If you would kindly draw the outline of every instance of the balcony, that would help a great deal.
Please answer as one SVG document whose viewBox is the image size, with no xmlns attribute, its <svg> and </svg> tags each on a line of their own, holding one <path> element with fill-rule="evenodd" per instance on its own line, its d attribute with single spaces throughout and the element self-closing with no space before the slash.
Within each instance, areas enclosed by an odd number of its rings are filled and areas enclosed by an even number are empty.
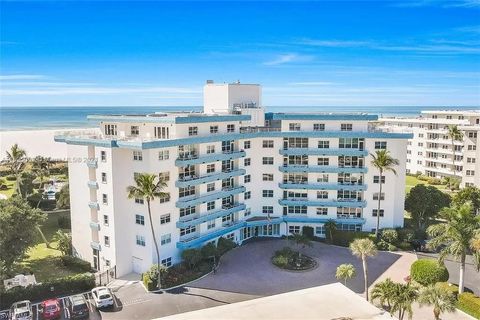
<svg viewBox="0 0 480 320">
<path fill-rule="evenodd" d="M 362 208 L 366 207 L 366 201 L 362 200 L 347 201 L 343 201 L 336 199 L 320 199 L 313 201 L 305 199 L 280 199 L 279 204 L 283 206 L 298 206 L 321 207 L 343 207 Z"/>
<path fill-rule="evenodd" d="M 89 202 L 88 206 L 92 209 L 94 209 L 99 210 L 100 208 L 98 202 L 91 201 L 93 202 Z"/>
<path fill-rule="evenodd" d="M 91 248 L 94 249 L 101 251 L 99 250 L 101 250 L 101 246 L 99 242 L 97 241 L 92 241 L 90 244 Z"/>
<path fill-rule="evenodd" d="M 235 203 L 230 206 L 222 206 L 222 209 L 207 213 L 208 214 L 198 215 L 188 220 L 181 220 L 176 223 L 176 228 L 184 228 L 196 225 L 232 214 L 233 213 L 238 212 L 246 208 L 245 204 Z"/>
<path fill-rule="evenodd" d="M 350 167 L 330 166 L 308 165 L 285 165 L 279 167 L 279 171 L 288 173 L 291 172 L 304 172 L 325 173 L 367 173 L 367 167 Z"/>
<path fill-rule="evenodd" d="M 307 184 L 299 183 L 301 184 L 295 183 L 279 183 L 279 187 L 283 189 L 293 189 L 316 190 L 354 190 L 363 191 L 367 189 L 367 186 L 363 184 L 344 184 L 336 183 L 338 184 L 332 183 L 317 183 Z"/>
<path fill-rule="evenodd" d="M 192 248 L 197 247 L 203 244 L 203 243 L 224 235 L 241 228 L 246 225 L 244 221 L 240 221 L 236 222 L 233 222 L 233 224 L 227 227 L 220 229 L 216 230 L 212 232 L 201 234 L 197 234 L 193 237 L 185 239 L 180 239 L 180 241 L 176 243 L 177 248 L 182 249 Z"/>
<path fill-rule="evenodd" d="M 328 217 L 320 218 L 312 218 L 305 216 L 283 216 L 283 220 L 284 222 L 293 223 L 319 223 L 323 224 L 327 222 L 333 218 Z M 357 218 L 353 219 L 335 219 L 333 220 L 337 223 L 346 224 L 364 224 L 366 220 L 364 219 L 366 218 Z"/>
<path fill-rule="evenodd" d="M 99 231 L 100 229 L 100 224 L 97 222 L 91 221 L 90 224 L 90 228 L 93 230 Z"/>
<path fill-rule="evenodd" d="M 313 155 L 336 156 L 343 156 L 341 155 L 350 156 L 368 156 L 368 151 L 359 149 L 343 148 L 302 148 L 286 148 L 278 150 L 281 155 Z"/>
<path fill-rule="evenodd" d="M 227 197 L 233 195 L 245 192 L 245 186 L 238 186 L 217 192 L 213 192 L 201 195 L 194 195 L 189 197 L 185 197 L 185 199 L 181 198 L 177 201 L 176 206 L 178 208 L 185 208 L 190 206 L 194 206 L 199 204 L 208 202 L 216 200 Z"/>
<path fill-rule="evenodd" d="M 88 181 L 87 184 L 90 189 L 98 189 L 98 183 L 95 181 Z"/>
<path fill-rule="evenodd" d="M 246 173 L 246 169 L 236 169 L 228 172 L 224 172 L 214 173 L 203 176 L 189 176 L 179 180 L 175 182 L 175 187 L 185 187 L 198 185 L 210 182 L 217 181 L 233 177 L 238 176 L 244 175 Z"/>
<path fill-rule="evenodd" d="M 90 158 L 86 160 L 87 167 L 96 169 L 98 166 L 98 162 L 96 158 Z"/>
<path fill-rule="evenodd" d="M 245 157 L 245 151 L 242 150 L 238 151 L 233 151 L 226 153 L 207 154 L 198 156 L 196 158 L 188 159 L 179 158 L 175 161 L 175 165 L 179 167 L 190 165 L 207 163 L 227 160 L 231 160 L 243 157 Z"/>
</svg>

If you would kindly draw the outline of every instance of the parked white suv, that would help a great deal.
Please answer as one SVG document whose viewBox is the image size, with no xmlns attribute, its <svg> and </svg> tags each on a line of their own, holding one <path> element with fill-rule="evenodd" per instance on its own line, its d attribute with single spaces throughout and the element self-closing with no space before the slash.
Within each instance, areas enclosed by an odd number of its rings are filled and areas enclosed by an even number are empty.
<svg viewBox="0 0 480 320">
<path fill-rule="evenodd" d="M 100 309 L 101 308 L 110 307 L 108 306 L 113 306 L 114 302 L 113 300 L 113 296 L 109 289 L 106 287 L 96 287 L 91 291 L 96 308 Z"/>
<path fill-rule="evenodd" d="M 32 309 L 31 304 L 29 300 L 25 300 L 23 301 L 16 302 L 11 306 L 10 311 L 10 319 L 13 320 L 31 320 L 32 318 Z"/>
</svg>

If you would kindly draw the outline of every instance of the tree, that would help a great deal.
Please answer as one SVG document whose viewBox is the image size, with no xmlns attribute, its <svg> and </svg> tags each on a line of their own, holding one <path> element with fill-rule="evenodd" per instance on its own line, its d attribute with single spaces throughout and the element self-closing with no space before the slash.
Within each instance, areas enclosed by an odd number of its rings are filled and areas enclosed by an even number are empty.
<svg viewBox="0 0 480 320">
<path fill-rule="evenodd" d="M 15 176 L 16 180 L 16 186 L 18 195 L 22 196 L 19 185 L 20 173 L 24 170 L 27 160 L 26 151 L 18 146 L 18 144 L 14 144 L 10 149 L 10 151 L 6 151 L 6 155 L 7 165 L 9 168 L 11 173 Z"/>
<path fill-rule="evenodd" d="M 38 156 L 34 158 L 32 165 L 32 171 L 35 175 L 37 181 L 39 185 L 39 190 L 43 189 L 42 188 L 42 184 L 46 176 L 47 177 L 48 177 L 50 173 L 49 168 L 49 162 L 46 158 L 39 156 Z"/>
<path fill-rule="evenodd" d="M 40 224 L 46 220 L 46 215 L 39 210 L 31 208 L 25 200 L 19 197 L 12 197 L 6 200 L 0 200 L 0 260 L 7 271 L 10 271 L 14 263 L 23 259 L 28 248 L 35 243 L 37 228 Z"/>
<path fill-rule="evenodd" d="M 459 130 L 457 125 L 449 125 L 447 134 L 451 141 L 452 150 L 453 154 L 452 159 L 452 165 L 453 175 L 455 179 L 456 177 L 455 156 L 455 141 L 462 141 L 463 137 L 463 133 Z M 450 182 L 450 189 L 453 190 L 452 185 Z"/>
<path fill-rule="evenodd" d="M 454 205 L 441 211 L 441 215 L 445 222 L 430 226 L 426 231 L 432 238 L 428 245 L 433 248 L 444 247 L 440 250 L 439 261 L 442 263 L 446 256 L 450 255 L 460 261 L 459 292 L 460 294 L 464 292 L 464 284 L 465 260 L 470 248 L 470 242 L 475 236 L 477 231 L 480 227 L 480 216 L 475 216 L 471 214 L 471 204 L 467 203 L 460 206 Z"/>
<path fill-rule="evenodd" d="M 382 184 L 383 186 L 382 180 L 384 176 L 384 173 L 390 171 L 396 175 L 396 171 L 394 167 L 399 165 L 399 161 L 390 156 L 389 151 L 382 149 L 384 150 L 379 150 L 374 154 L 370 154 L 373 159 L 371 163 L 374 167 L 378 169 L 379 173 L 379 191 L 377 211 L 376 227 L 375 231 L 375 235 L 377 239 L 379 238 L 380 218 L 381 203 L 382 193 Z"/>
<path fill-rule="evenodd" d="M 480 270 L 480 229 L 479 229 L 477 230 L 476 231 L 476 235 L 471 241 L 470 246 L 473 253 L 473 259 L 476 269 L 478 273 Z"/>
<path fill-rule="evenodd" d="M 198 263 L 202 260 L 202 255 L 200 249 L 197 249 L 193 248 L 191 249 L 187 249 L 183 250 L 181 255 L 183 260 L 188 266 L 191 269 L 195 268 Z"/>
<path fill-rule="evenodd" d="M 324 224 L 324 227 L 329 236 L 331 244 L 332 242 L 333 244 L 333 235 L 334 233 L 337 229 L 337 225 L 335 221 L 336 220 L 330 219 Z"/>
<path fill-rule="evenodd" d="M 156 251 L 157 263 L 157 270 L 160 270 L 160 257 L 158 245 L 156 238 L 151 212 L 151 202 L 156 198 L 163 197 L 167 197 L 169 194 L 162 191 L 167 186 L 165 181 L 159 179 L 157 175 L 145 173 L 142 173 L 135 177 L 135 186 L 127 186 L 128 199 L 143 199 L 147 204 L 148 213 L 152 236 L 152 237 Z M 161 288 L 161 284 L 160 273 L 158 273 L 158 277 L 157 286 L 159 290 Z"/>
<path fill-rule="evenodd" d="M 468 186 L 458 191 L 453 197 L 452 202 L 457 205 L 459 205 L 463 204 L 467 202 L 471 202 L 472 206 L 472 213 L 475 214 L 480 214 L 480 188 L 479 188 L 472 186 Z"/>
<path fill-rule="evenodd" d="M 380 303 L 382 307 L 387 306 L 387 310 L 390 311 L 391 307 L 391 301 L 393 300 L 395 292 L 395 283 L 389 278 L 387 278 L 387 279 L 381 282 L 375 284 L 371 292 L 371 297 L 372 301 L 379 300 Z"/>
<path fill-rule="evenodd" d="M 70 207 L 70 199 L 69 188 L 69 184 L 67 183 L 61 188 L 59 192 L 56 196 L 56 205 L 57 209 L 65 209 Z"/>
<path fill-rule="evenodd" d="M 418 292 L 417 288 L 412 285 L 408 283 L 407 284 L 395 283 L 392 297 L 391 302 L 391 307 L 390 312 L 392 315 L 398 311 L 398 319 L 403 320 L 406 313 L 410 320 L 413 314 L 412 305 L 418 297 Z"/>
<path fill-rule="evenodd" d="M 350 243 L 350 249 L 353 255 L 361 259 L 362 261 L 364 277 L 364 281 L 365 293 L 367 301 L 369 300 L 368 289 L 368 274 L 367 257 L 371 257 L 377 255 L 377 249 L 374 243 L 369 239 L 356 239 Z"/>
<path fill-rule="evenodd" d="M 342 264 L 337 267 L 336 272 L 336 279 L 340 280 L 344 280 L 344 283 L 346 287 L 347 280 L 349 280 L 355 277 L 356 275 L 356 271 L 355 267 L 351 264 Z"/>
<path fill-rule="evenodd" d="M 298 233 L 294 233 L 292 236 L 293 240 L 298 247 L 303 250 L 306 247 L 312 247 L 312 244 L 310 239 L 306 236 L 302 234 Z M 300 259 L 301 255 L 301 250 L 299 250 L 298 252 L 298 256 Z"/>
<path fill-rule="evenodd" d="M 437 216 L 441 209 L 450 205 L 451 199 L 449 195 L 432 186 L 426 186 L 423 184 L 418 184 L 410 190 L 405 199 L 405 209 L 410 213 L 413 220 L 416 224 L 419 230 L 425 230 L 426 227 L 429 221 Z"/>
<path fill-rule="evenodd" d="M 433 311 L 435 320 L 440 320 L 440 314 L 446 312 L 455 312 L 456 308 L 456 300 L 454 294 L 446 288 L 442 286 L 436 285 L 431 285 L 421 289 L 419 294 L 418 301 L 421 306 L 426 305 L 433 306 Z"/>
<path fill-rule="evenodd" d="M 56 241 L 58 250 L 62 252 L 62 254 L 66 256 L 72 254 L 72 241 L 71 234 L 69 233 L 63 232 L 62 230 L 58 230 L 54 235 L 53 237 L 53 241 Z"/>
<path fill-rule="evenodd" d="M 17 189 L 20 197 L 26 198 L 34 193 L 34 185 L 35 175 L 29 171 L 25 171 L 25 172 L 20 173 L 18 178 L 17 181 Z"/>
</svg>

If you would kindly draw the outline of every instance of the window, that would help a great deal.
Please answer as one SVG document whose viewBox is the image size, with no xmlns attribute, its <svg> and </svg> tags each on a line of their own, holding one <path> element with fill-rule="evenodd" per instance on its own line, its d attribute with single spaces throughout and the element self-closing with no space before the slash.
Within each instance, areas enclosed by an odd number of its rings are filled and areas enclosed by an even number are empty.
<svg viewBox="0 0 480 320">
<path fill-rule="evenodd" d="M 103 223 L 106 227 L 107 226 L 109 225 L 109 219 L 108 215 L 103 215 Z"/>
<path fill-rule="evenodd" d="M 375 193 L 373 193 L 373 200 L 378 200 L 379 196 L 379 193 L 377 192 Z M 385 193 L 382 192 L 381 195 L 381 199 L 379 200 L 385 200 Z"/>
<path fill-rule="evenodd" d="M 273 190 L 263 190 L 262 192 L 262 196 L 265 198 L 272 198 L 273 196 Z"/>
<path fill-rule="evenodd" d="M 375 149 L 386 149 L 387 147 L 387 142 L 385 141 L 375 141 Z"/>
<path fill-rule="evenodd" d="M 208 183 L 207 186 L 207 192 L 210 192 L 215 190 L 215 183 Z"/>
<path fill-rule="evenodd" d="M 475 175 L 475 171 L 473 170 L 466 170 L 466 176 L 474 176 Z"/>
<path fill-rule="evenodd" d="M 136 235 L 136 244 L 140 246 L 145 246 L 145 238 L 144 236 Z"/>
<path fill-rule="evenodd" d="M 169 257 L 165 259 L 163 259 L 161 260 L 161 264 L 166 267 L 168 267 L 172 266 L 172 259 L 173 258 Z"/>
<path fill-rule="evenodd" d="M 328 215 L 328 208 L 322 207 L 318 208 L 316 208 L 316 214 L 319 215 Z"/>
<path fill-rule="evenodd" d="M 263 181 L 273 181 L 274 179 L 274 175 L 272 174 L 263 174 L 262 177 Z"/>
<path fill-rule="evenodd" d="M 137 126 L 131 126 L 131 128 L 130 132 L 132 136 L 136 136 L 139 135 L 139 127 Z"/>
<path fill-rule="evenodd" d="M 227 133 L 235 132 L 235 125 L 233 124 L 228 124 L 227 127 Z"/>
<path fill-rule="evenodd" d="M 377 215 L 378 209 L 373 209 L 372 211 L 372 215 L 373 217 L 377 217 Z M 384 209 L 380 209 L 380 213 L 379 216 L 382 217 L 384 216 Z"/>
<path fill-rule="evenodd" d="M 215 153 L 215 146 L 213 145 L 208 145 L 207 148 L 207 154 L 210 154 Z"/>
<path fill-rule="evenodd" d="M 263 148 L 274 148 L 274 141 L 272 140 L 263 140 L 262 145 Z"/>
<path fill-rule="evenodd" d="M 325 237 L 325 227 L 323 226 L 318 226 L 316 227 L 315 228 L 315 234 L 320 237 Z"/>
<path fill-rule="evenodd" d="M 284 149 L 293 148 L 308 148 L 308 138 L 284 138 Z"/>
<path fill-rule="evenodd" d="M 134 180 L 136 180 L 140 175 L 140 173 L 138 172 L 134 172 L 133 175 Z"/>
<path fill-rule="evenodd" d="M 142 204 L 143 205 L 144 204 L 144 200 L 141 198 L 135 198 L 135 200 L 134 200 L 136 204 Z"/>
<path fill-rule="evenodd" d="M 359 146 L 363 146 L 364 139 L 362 138 L 340 138 L 339 141 L 339 148 L 358 149 L 361 147 Z"/>
<path fill-rule="evenodd" d="M 329 158 L 318 158 L 317 163 L 320 166 L 328 166 L 329 164 Z"/>
<path fill-rule="evenodd" d="M 141 151 L 133 151 L 133 160 L 136 161 L 141 161 L 143 160 L 143 156 Z"/>
<path fill-rule="evenodd" d="M 468 132 L 468 137 L 471 138 L 477 138 L 477 132 Z"/>
<path fill-rule="evenodd" d="M 145 223 L 144 216 L 142 215 L 136 214 L 135 217 L 135 223 L 141 225 L 145 225 Z"/>
<path fill-rule="evenodd" d="M 206 171 L 207 173 L 211 173 L 215 172 L 215 164 L 208 164 L 207 167 Z"/>
<path fill-rule="evenodd" d="M 104 126 L 105 130 L 105 135 L 117 135 L 117 125 L 107 124 Z"/>
<path fill-rule="evenodd" d="M 352 131 L 353 127 L 353 125 L 351 124 L 341 124 L 341 131 Z"/>
<path fill-rule="evenodd" d="M 189 186 L 185 187 L 180 187 L 179 190 L 179 198 L 184 197 L 197 194 L 196 193 L 196 191 L 195 186 Z"/>
<path fill-rule="evenodd" d="M 198 135 L 198 127 L 194 126 L 196 127 L 189 127 L 188 130 L 188 135 L 190 136 L 194 136 Z"/>
<path fill-rule="evenodd" d="M 196 207 L 194 206 L 188 206 L 190 207 L 182 208 L 180 210 L 180 217 L 187 217 L 196 213 Z"/>
<path fill-rule="evenodd" d="M 111 265 L 111 264 L 110 260 L 105 260 L 105 263 L 106 267 L 110 267 Z"/>
<path fill-rule="evenodd" d="M 169 223 L 171 220 L 170 214 L 163 214 L 165 215 L 161 215 L 160 218 L 160 223 L 163 224 Z"/>
<path fill-rule="evenodd" d="M 324 149 L 325 148 L 329 148 L 329 141 L 318 141 L 318 148 Z"/>
<path fill-rule="evenodd" d="M 328 199 L 328 191 L 317 191 L 317 199 Z"/>
<path fill-rule="evenodd" d="M 471 158 L 467 157 L 467 163 L 475 163 L 476 161 L 476 159 L 475 158 Z"/>
<path fill-rule="evenodd" d="M 246 217 L 250 215 L 251 215 L 251 210 L 252 209 L 248 208 L 246 209 L 245 209 L 244 213 L 244 217 Z"/>
<path fill-rule="evenodd" d="M 166 234 L 161 236 L 161 245 L 165 245 L 171 243 L 171 234 Z"/>
<path fill-rule="evenodd" d="M 250 199 L 251 197 L 251 191 L 248 191 L 244 193 L 244 200 Z"/>
<path fill-rule="evenodd" d="M 274 163 L 274 158 L 272 157 L 263 157 L 262 160 L 263 165 L 273 165 Z"/>
<path fill-rule="evenodd" d="M 262 209 L 262 213 L 265 214 L 273 214 L 273 206 L 263 206 Z"/>
<path fill-rule="evenodd" d="M 244 149 L 250 149 L 251 147 L 251 141 L 244 141 Z"/>
<path fill-rule="evenodd" d="M 104 244 L 106 247 L 110 247 L 110 241 L 109 236 L 104 236 Z"/>
<path fill-rule="evenodd" d="M 169 128 L 167 127 L 155 127 L 154 130 L 154 134 L 155 138 L 164 139 L 169 139 Z"/>
<path fill-rule="evenodd" d="M 158 158 L 158 160 L 162 161 L 164 160 L 168 160 L 169 158 L 169 150 L 161 150 L 163 151 L 159 151 Z"/>
<path fill-rule="evenodd" d="M 160 172 L 159 175 L 159 180 L 165 182 L 171 181 L 170 180 L 170 172 L 166 171 L 168 172 Z"/>
<path fill-rule="evenodd" d="M 287 209 L 288 214 L 307 214 L 307 207 L 305 206 L 288 206 Z"/>
<path fill-rule="evenodd" d="M 250 166 L 251 162 L 251 159 L 249 158 L 245 158 L 244 161 L 244 166 Z"/>
<path fill-rule="evenodd" d="M 216 125 L 214 126 L 210 126 L 210 132 L 211 134 L 215 134 L 218 133 L 218 126 Z"/>
<path fill-rule="evenodd" d="M 251 175 L 245 175 L 244 178 L 244 183 L 248 183 L 251 182 Z"/>
<path fill-rule="evenodd" d="M 313 130 L 316 131 L 325 131 L 325 124 L 321 123 L 316 123 L 314 124 L 313 125 Z"/>
<path fill-rule="evenodd" d="M 102 162 L 106 162 L 106 158 L 107 156 L 105 151 L 102 151 L 100 152 L 101 156 L 101 160 Z"/>
<path fill-rule="evenodd" d="M 108 203 L 108 195 L 106 194 L 102 194 L 102 203 L 105 205 L 109 204 Z"/>
<path fill-rule="evenodd" d="M 299 131 L 301 130 L 301 126 L 300 123 L 290 123 L 289 126 L 289 130 L 292 131 Z"/>
<path fill-rule="evenodd" d="M 320 174 L 317 178 L 317 182 L 321 183 L 325 182 L 329 182 L 329 175 L 327 174 Z"/>
<path fill-rule="evenodd" d="M 216 224 L 215 226 L 215 220 L 211 220 L 213 221 L 208 221 L 207 224 L 207 229 L 211 229 L 215 228 Z"/>
<path fill-rule="evenodd" d="M 375 175 L 373 178 L 373 183 L 379 183 L 380 181 L 380 176 Z M 383 185 L 385 182 L 385 176 L 382 176 L 382 177 L 381 181 Z"/>
<path fill-rule="evenodd" d="M 107 183 L 107 174 L 104 172 L 102 172 L 101 175 L 101 179 L 102 183 Z"/>
<path fill-rule="evenodd" d="M 215 208 L 215 201 L 209 201 L 211 202 L 207 202 L 207 209 L 208 211 L 216 209 Z"/>
<path fill-rule="evenodd" d="M 189 234 L 197 232 L 196 231 L 196 226 L 188 226 L 190 227 L 182 228 L 180 230 L 180 236 L 184 236 Z"/>
<path fill-rule="evenodd" d="M 165 203 L 170 201 L 170 193 L 165 193 L 165 195 L 158 198 L 159 200 L 160 205 L 161 203 Z"/>
<path fill-rule="evenodd" d="M 300 226 L 289 226 L 289 234 L 300 234 Z"/>
<path fill-rule="evenodd" d="M 467 147 L 468 151 L 475 151 L 476 149 L 476 145 L 468 145 Z"/>
</svg>

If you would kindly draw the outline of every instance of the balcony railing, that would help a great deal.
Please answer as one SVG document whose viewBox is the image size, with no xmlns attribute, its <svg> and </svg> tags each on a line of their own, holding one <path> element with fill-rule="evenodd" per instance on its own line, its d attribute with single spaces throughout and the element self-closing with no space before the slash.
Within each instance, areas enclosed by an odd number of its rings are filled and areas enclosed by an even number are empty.
<svg viewBox="0 0 480 320">
<path fill-rule="evenodd" d="M 199 155 L 197 152 L 191 152 L 189 153 L 184 153 L 179 155 L 177 159 L 180 160 L 187 160 L 198 159 Z"/>
<path fill-rule="evenodd" d="M 196 214 L 191 216 L 181 218 L 176 224 L 177 228 L 184 228 L 196 225 L 232 214 L 240 211 L 246 208 L 245 204 L 239 203 L 232 203 L 230 207 L 222 206 L 223 207 L 219 210 L 208 212 L 205 214 Z"/>
<path fill-rule="evenodd" d="M 96 209 L 99 210 L 99 206 L 98 202 L 91 201 L 93 202 L 89 202 L 88 206 L 92 209 Z"/>
<path fill-rule="evenodd" d="M 180 179 L 175 182 L 176 187 L 184 187 L 197 185 L 205 183 L 212 182 L 238 176 L 244 175 L 246 171 L 245 169 L 236 169 L 226 172 L 216 172 L 212 173 L 202 176 L 189 176 L 188 178 Z"/>
<path fill-rule="evenodd" d="M 187 197 L 182 198 L 177 201 L 176 206 L 179 208 L 184 208 L 216 200 L 244 192 L 246 187 L 240 186 L 236 187 L 232 187 L 227 190 L 223 190 L 218 192 L 212 192 L 200 195 L 194 195 Z"/>
<path fill-rule="evenodd" d="M 95 181 L 88 181 L 87 184 L 89 188 L 94 189 L 98 189 L 98 183 Z"/>
<path fill-rule="evenodd" d="M 86 160 L 87 167 L 92 168 L 97 168 L 98 166 L 98 162 L 96 158 L 90 158 Z"/>
<path fill-rule="evenodd" d="M 365 167 L 346 167 L 332 166 L 310 165 L 286 165 L 278 167 L 281 172 L 305 172 L 328 173 L 366 173 L 368 169 Z"/>
<path fill-rule="evenodd" d="M 199 164 L 227 160 L 231 160 L 243 157 L 245 156 L 245 151 L 241 150 L 239 151 L 231 151 L 223 153 L 215 153 L 200 155 L 195 158 L 188 159 L 184 159 L 178 158 L 175 162 L 176 166 L 181 167 L 188 165 Z"/>
</svg>

